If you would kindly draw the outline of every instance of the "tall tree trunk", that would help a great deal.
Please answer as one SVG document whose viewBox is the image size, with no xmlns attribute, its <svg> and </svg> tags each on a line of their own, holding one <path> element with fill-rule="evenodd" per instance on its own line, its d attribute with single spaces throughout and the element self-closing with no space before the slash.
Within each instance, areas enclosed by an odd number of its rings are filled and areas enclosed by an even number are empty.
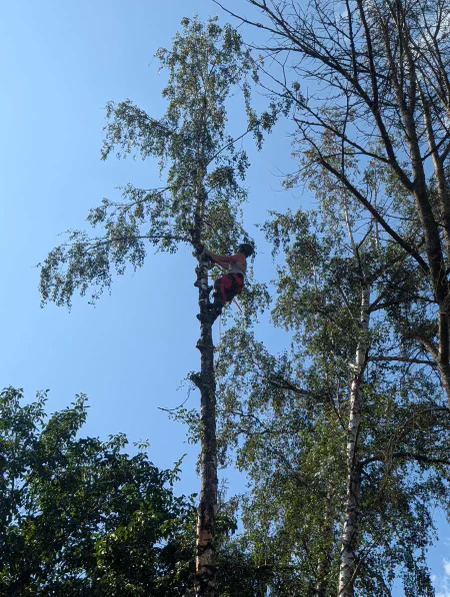
<svg viewBox="0 0 450 597">
<path fill-rule="evenodd" d="M 347 489 L 345 503 L 345 517 L 343 525 L 338 590 L 338 597 L 354 597 L 354 582 L 357 570 L 357 562 L 355 554 L 357 544 L 359 528 L 359 513 L 361 490 L 361 470 L 359 448 L 359 436 L 361 419 L 360 396 L 364 370 L 367 362 L 369 319 L 370 288 L 369 284 L 364 284 L 361 291 L 360 332 L 357 345 L 355 361 L 353 365 L 353 375 L 350 393 L 350 404 L 349 421 L 347 433 Z"/>
<path fill-rule="evenodd" d="M 216 421 L 216 387 L 213 356 L 212 324 L 207 315 L 207 307 L 209 303 L 208 272 L 207 261 L 200 255 L 198 265 L 196 269 L 197 275 L 196 285 L 199 289 L 199 297 L 200 313 L 202 317 L 201 330 L 201 336 L 197 344 L 201 354 L 201 370 L 194 380 L 201 393 L 201 486 L 197 528 L 195 593 L 197 597 L 214 597 L 216 582 L 216 563 L 214 542 L 217 504 L 218 483 L 217 474 Z"/>
<path fill-rule="evenodd" d="M 424 94 L 420 85 L 418 85 L 419 94 L 423 108 L 424 120 L 428 141 L 429 148 L 432 158 L 436 181 L 444 235 L 447 249 L 447 258 L 450 259 L 450 195 L 448 183 L 446 178 L 443 159 L 439 153 L 439 149 L 437 145 L 429 103 Z"/>
</svg>

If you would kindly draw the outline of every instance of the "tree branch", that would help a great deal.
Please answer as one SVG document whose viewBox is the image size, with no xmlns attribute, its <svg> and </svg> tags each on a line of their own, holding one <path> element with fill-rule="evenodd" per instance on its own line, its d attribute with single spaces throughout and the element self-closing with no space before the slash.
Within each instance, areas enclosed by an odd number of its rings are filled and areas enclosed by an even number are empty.
<svg viewBox="0 0 450 597">
<path fill-rule="evenodd" d="M 423 462 L 431 464 L 441 464 L 450 465 L 450 459 L 438 458 L 431 458 L 425 455 L 417 453 L 412 453 L 404 451 L 399 451 L 392 454 L 392 458 L 405 459 L 415 460 L 419 462 Z M 380 455 L 378 456 L 374 456 L 361 461 L 361 466 L 365 466 L 368 464 L 375 462 L 385 462 L 386 459 Z"/>
<path fill-rule="evenodd" d="M 436 366 L 436 363 L 434 361 L 424 360 L 412 358 L 403 357 L 398 355 L 399 356 L 373 356 L 368 358 L 369 361 L 380 362 L 385 362 L 383 361 L 391 362 L 389 361 L 425 365 Z"/>
</svg>

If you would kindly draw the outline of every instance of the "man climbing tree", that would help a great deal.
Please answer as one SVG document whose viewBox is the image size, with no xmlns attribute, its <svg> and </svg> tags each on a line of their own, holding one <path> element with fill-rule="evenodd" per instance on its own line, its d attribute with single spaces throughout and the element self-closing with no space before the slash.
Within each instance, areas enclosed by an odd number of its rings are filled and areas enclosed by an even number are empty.
<svg viewBox="0 0 450 597">
<path fill-rule="evenodd" d="M 229 302 L 243 290 L 244 280 L 247 267 L 246 258 L 253 254 L 253 248 L 249 243 L 244 243 L 239 246 L 237 255 L 227 256 L 216 255 L 205 249 L 203 252 L 212 262 L 212 266 L 218 265 L 229 272 L 217 279 L 215 283 L 214 303 L 209 305 L 209 320 L 214 321 L 221 312 L 224 305 Z M 201 315 L 198 319 L 202 320 Z"/>
<path fill-rule="evenodd" d="M 252 71 L 252 62 L 237 33 L 231 26 L 220 27 L 214 18 L 206 24 L 185 18 L 182 22 L 184 33 L 176 35 L 171 50 L 159 49 L 157 56 L 169 75 L 163 95 L 169 102 L 163 118 L 155 119 L 128 100 L 117 104 L 110 102 L 107 106 L 108 121 L 102 155 L 105 160 L 113 149 L 123 158 L 130 153 L 156 157 L 167 180 L 162 189 L 140 189 L 128 184 L 123 191 L 123 202 L 114 202 L 104 199 L 101 206 L 91 211 L 88 220 L 92 226 L 103 226 L 103 235 L 92 238 L 82 231 L 71 231 L 68 242 L 51 250 L 41 269 L 42 304 L 48 301 L 70 306 L 73 293 L 78 289 L 83 296 L 90 287 L 94 301 L 111 282 L 113 273 L 123 274 L 128 262 L 135 269 L 143 265 L 146 254 L 146 243 L 160 251 L 174 253 L 182 242 L 190 245 L 197 258 L 196 274 L 201 320 L 201 336 L 197 345 L 201 353 L 201 371 L 190 376 L 201 393 L 200 433 L 201 441 L 201 487 L 197 531 L 195 592 L 199 596 L 214 596 L 216 567 L 214 541 L 217 504 L 217 472 L 215 402 L 215 381 L 211 324 L 209 316 L 208 258 L 203 252 L 203 242 L 224 253 L 237 244 L 243 232 L 240 222 L 240 207 L 247 195 L 237 181 L 244 178 L 248 163 L 246 152 L 234 144 L 250 131 L 261 143 L 262 129 L 269 130 L 275 119 L 274 109 L 259 120 L 250 107 L 250 90 L 244 76 Z M 226 133 L 226 99 L 238 84 L 249 121 L 243 133 L 234 138 Z"/>
</svg>

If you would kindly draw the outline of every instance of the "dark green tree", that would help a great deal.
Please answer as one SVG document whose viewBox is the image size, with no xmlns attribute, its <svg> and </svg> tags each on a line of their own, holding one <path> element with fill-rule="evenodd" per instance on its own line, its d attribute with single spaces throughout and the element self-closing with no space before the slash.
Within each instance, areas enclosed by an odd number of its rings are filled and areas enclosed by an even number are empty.
<svg viewBox="0 0 450 597">
<path fill-rule="evenodd" d="M 22 391 L 8 388 L 0 392 L 0 460 L 2 468 L 0 491 L 0 593 L 6 597 L 21 595 L 82 597 L 161 596 L 193 596 L 194 555 L 196 515 L 195 496 L 174 496 L 173 484 L 179 477 L 179 463 L 171 470 L 160 470 L 150 462 L 146 453 L 140 451 L 132 457 L 123 451 L 128 441 L 122 433 L 107 440 L 80 436 L 87 414 L 86 398 L 80 394 L 71 406 L 48 417 L 45 413 L 46 393 L 39 394 L 35 402 L 24 405 Z M 237 527 L 232 507 L 224 506 L 218 516 L 217 531 L 219 537 L 217 591 L 221 597 L 252 597 L 265 595 L 266 570 L 253 566 L 249 551 L 230 537 Z"/>
<path fill-rule="evenodd" d="M 131 457 L 122 450 L 128 442 L 123 434 L 112 436 L 106 443 L 97 438 L 78 437 L 87 415 L 85 396 L 79 395 L 71 407 L 55 413 L 47 419 L 44 411 L 46 394 L 40 394 L 35 402 L 22 406 L 22 391 L 9 388 L 0 393 L 0 456 L 2 472 L 0 491 L 0 593 L 6 596 L 29 595 L 43 596 L 58 595 L 77 596 L 186 595 L 192 582 L 195 513 L 194 498 L 173 496 L 173 484 L 178 475 L 179 469 L 162 471 L 155 467 L 142 451 Z"/>
<path fill-rule="evenodd" d="M 90 288 L 94 299 L 111 284 L 113 272 L 121 274 L 128 263 L 135 269 L 143 264 L 148 246 L 163 251 L 175 252 L 182 242 L 191 247 L 197 259 L 195 283 L 199 291 L 201 334 L 197 346 L 201 354 L 201 370 L 190 377 L 201 392 L 201 485 L 197 541 L 197 571 L 196 590 L 198 595 L 213 595 L 215 590 L 215 568 L 214 541 L 217 504 L 217 472 L 215 402 L 215 378 L 213 361 L 212 322 L 208 314 L 209 295 L 207 259 L 202 252 L 204 242 L 216 253 L 229 252 L 244 235 L 240 223 L 240 207 L 246 196 L 238 181 L 244 177 L 248 162 L 246 152 L 235 147 L 236 141 L 251 131 L 260 144 L 263 129 L 270 129 L 275 117 L 274 110 L 258 119 L 250 106 L 250 88 L 244 77 L 252 72 L 252 61 L 237 32 L 231 26 L 220 27 L 215 18 L 203 25 L 196 19 L 183 19 L 183 33 L 176 35 L 171 50 L 162 49 L 157 52 L 162 68 L 168 71 L 168 83 L 162 94 L 169 104 L 163 118 L 155 119 L 129 101 L 108 104 L 106 134 L 102 155 L 105 160 L 114 149 L 120 157 L 131 153 L 158 159 L 165 184 L 159 189 L 137 189 L 131 185 L 125 186 L 121 203 L 104 200 L 100 207 L 92 210 L 88 218 L 91 225 L 102 229 L 101 235 L 93 239 L 80 230 L 70 233 L 68 241 L 50 252 L 41 269 L 41 290 L 43 303 L 50 300 L 59 305 L 69 305 L 76 289 L 85 294 Z M 232 90 L 237 90 L 248 118 L 248 126 L 236 140 L 226 133 L 226 103 Z"/>
</svg>

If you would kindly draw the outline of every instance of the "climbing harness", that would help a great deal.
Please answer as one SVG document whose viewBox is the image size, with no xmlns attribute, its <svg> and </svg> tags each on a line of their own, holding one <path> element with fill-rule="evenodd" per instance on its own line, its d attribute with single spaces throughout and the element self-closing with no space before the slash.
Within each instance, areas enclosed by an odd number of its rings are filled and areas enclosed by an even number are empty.
<svg viewBox="0 0 450 597">
<path fill-rule="evenodd" d="M 218 279 L 215 284 L 216 292 L 218 291 L 222 304 L 224 304 L 227 302 L 231 302 L 233 298 L 241 292 L 243 288 L 243 276 L 239 274 L 231 273 L 233 274 L 227 274 Z"/>
</svg>

